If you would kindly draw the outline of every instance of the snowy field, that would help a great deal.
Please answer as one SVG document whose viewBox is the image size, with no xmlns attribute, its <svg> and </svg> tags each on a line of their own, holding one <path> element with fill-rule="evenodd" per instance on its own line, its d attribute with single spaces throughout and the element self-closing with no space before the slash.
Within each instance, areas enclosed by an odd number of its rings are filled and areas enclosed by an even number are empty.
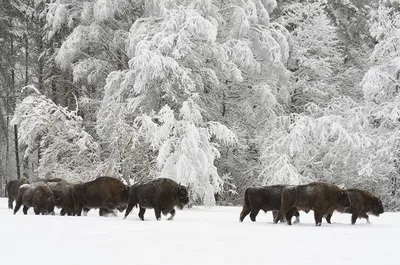
<svg viewBox="0 0 400 265">
<path fill-rule="evenodd" d="M 184 265 L 199 264 L 205 265 L 230 264 L 266 264 L 283 265 L 296 264 L 317 265 L 366 264 L 382 265 L 399 264 L 400 213 L 385 213 L 378 218 L 371 216 L 371 224 L 366 224 L 365 220 L 358 220 L 355 226 L 350 225 L 350 215 L 335 213 L 332 218 L 332 226 L 324 222 L 321 227 L 315 227 L 312 212 L 308 214 L 301 212 L 301 223 L 290 227 L 285 224 L 272 224 L 272 215 L 260 212 L 256 223 L 252 223 L 248 216 L 242 224 L 238 222 L 241 207 L 215 207 L 211 208 L 199 207 L 177 211 L 174 221 L 167 221 L 165 217 L 160 221 L 156 221 L 152 210 L 146 211 L 144 223 L 137 216 L 137 209 L 124 221 L 121 213 L 116 217 L 98 217 L 98 210 L 92 210 L 87 216 L 77 217 L 58 216 L 60 210 L 56 210 L 56 216 L 34 216 L 32 207 L 28 212 L 28 216 L 24 216 L 21 209 L 14 217 L 11 210 L 7 209 L 7 199 L 0 198 L 1 247 L 1 264 L 57 264 L 115 265 L 132 264 L 138 265 L 151 264 L 164 264 Z"/>
</svg>

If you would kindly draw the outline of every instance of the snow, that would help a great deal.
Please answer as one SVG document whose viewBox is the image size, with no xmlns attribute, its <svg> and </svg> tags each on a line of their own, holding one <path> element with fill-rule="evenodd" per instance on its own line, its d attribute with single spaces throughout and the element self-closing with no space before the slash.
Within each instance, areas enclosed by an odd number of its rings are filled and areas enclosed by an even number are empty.
<svg viewBox="0 0 400 265">
<path fill-rule="evenodd" d="M 300 224 L 289 226 L 285 224 L 272 224 L 272 214 L 260 212 L 256 223 L 252 223 L 248 216 L 242 224 L 237 221 L 242 207 L 195 207 L 188 209 L 178 210 L 174 220 L 169 222 L 164 215 L 161 221 L 156 221 L 153 210 L 146 210 L 144 223 L 138 219 L 136 207 L 125 221 L 121 213 L 116 217 L 98 217 L 98 211 L 90 211 L 88 216 L 76 217 L 59 216 L 57 211 L 56 216 L 35 216 L 31 208 L 25 217 L 20 210 L 15 216 L 7 207 L 7 199 L 0 198 L 0 219 L 2 224 L 0 249 L 2 264 L 37 264 L 94 264 L 98 265 L 121 264 L 186 264 L 251 264 L 308 264 L 333 264 L 337 265 L 348 264 L 380 264 L 391 265 L 398 264 L 398 239 L 400 235 L 400 213 L 385 213 L 379 217 L 370 216 L 371 224 L 367 224 L 364 219 L 358 220 L 355 226 L 350 225 L 350 215 L 335 213 L 332 218 L 333 225 L 329 225 L 324 221 L 321 227 L 315 227 L 312 212 L 308 214 L 300 212 Z"/>
</svg>

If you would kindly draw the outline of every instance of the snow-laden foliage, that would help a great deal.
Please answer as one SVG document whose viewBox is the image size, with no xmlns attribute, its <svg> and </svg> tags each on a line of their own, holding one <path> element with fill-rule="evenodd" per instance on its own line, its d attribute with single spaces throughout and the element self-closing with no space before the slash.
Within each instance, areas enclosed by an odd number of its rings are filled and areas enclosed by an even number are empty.
<svg viewBox="0 0 400 265">
<path fill-rule="evenodd" d="M 117 139 L 134 147 L 129 152 L 153 156 L 144 146 L 137 145 L 144 141 L 148 143 L 152 153 L 156 155 L 156 162 L 150 172 L 158 171 L 157 176 L 171 178 L 190 186 L 194 200 L 208 204 L 214 204 L 214 194 L 221 190 L 222 181 L 213 162 L 220 156 L 215 141 L 230 145 L 235 143 L 236 138 L 230 130 L 216 121 L 206 122 L 203 116 L 209 116 L 215 106 L 206 106 L 207 96 L 205 90 L 210 89 L 219 94 L 220 77 L 239 82 L 243 79 L 237 65 L 227 57 L 230 52 L 234 53 L 234 47 L 217 43 L 218 25 L 215 20 L 204 15 L 194 8 L 197 2 L 169 9 L 162 4 L 158 5 L 161 18 L 151 17 L 140 19 L 132 25 L 128 40 L 127 54 L 130 58 L 128 70 L 111 73 L 108 78 L 102 105 L 98 118 L 98 134 L 112 151 L 115 145 L 110 136 L 119 134 Z M 126 131 L 121 130 L 121 126 L 108 126 L 117 120 L 125 123 Z M 121 162 L 119 154 L 106 162 L 116 164 Z M 157 12 L 150 8 L 145 11 L 150 13 Z"/>
<path fill-rule="evenodd" d="M 55 61 L 62 69 L 67 70 L 71 69 L 74 83 L 80 85 L 89 87 L 99 95 L 108 74 L 114 70 L 127 68 L 127 60 L 125 52 L 125 41 L 130 26 L 141 13 L 142 5 L 142 1 L 128 0 L 111 1 L 97 0 L 86 1 L 84 2 L 75 0 L 61 1 L 57 0 L 49 5 L 49 11 L 47 15 L 47 26 L 49 30 L 48 38 L 51 39 L 53 35 L 64 28 L 68 28 L 71 32 L 55 55 Z"/>
<path fill-rule="evenodd" d="M 260 176 L 265 183 L 290 183 L 294 184 L 305 183 L 316 179 L 349 186 L 360 185 L 361 183 L 374 182 L 385 177 L 378 174 L 371 174 L 367 168 L 373 163 L 383 159 L 376 154 L 382 143 L 376 141 L 376 137 L 370 134 L 369 125 L 364 112 L 355 102 L 347 98 L 341 98 L 332 102 L 329 107 L 322 109 L 313 104 L 309 104 L 305 113 L 301 115 L 295 114 L 288 116 L 278 117 L 275 122 L 274 127 L 263 145 L 262 161 L 265 166 Z"/>
<path fill-rule="evenodd" d="M 26 95 L 24 99 L 17 107 L 11 123 L 17 125 L 19 130 L 19 145 L 27 147 L 24 156 L 30 155 L 34 150 L 38 150 L 40 157 L 40 165 L 37 170 L 39 178 L 52 177 L 58 177 L 70 180 L 70 181 L 89 180 L 96 176 L 96 165 L 99 161 L 99 146 L 89 134 L 85 132 L 82 126 L 82 119 L 77 115 L 76 111 L 69 111 L 65 108 L 58 106 L 44 96 L 35 87 L 29 86 L 24 88 Z"/>
<path fill-rule="evenodd" d="M 394 96 L 398 95 L 400 84 L 399 82 L 400 78 L 400 13 L 390 8 L 381 5 L 378 10 L 372 12 L 370 20 L 371 26 L 370 30 L 372 35 L 378 42 L 374 49 L 374 50 L 370 57 L 370 62 L 372 66 L 364 76 L 361 84 L 365 97 L 368 101 L 372 101 L 378 104 L 387 101 L 392 101 Z"/>
<path fill-rule="evenodd" d="M 297 111 L 304 111 L 304 109 L 297 109 L 311 102 L 325 105 L 331 97 L 337 95 L 335 84 L 330 80 L 338 70 L 338 66 L 343 62 L 341 43 L 338 37 L 337 30 L 327 13 L 326 1 L 322 0 L 317 1 L 297 2 L 290 2 L 282 8 L 283 15 L 277 21 L 286 27 L 290 33 L 292 46 L 288 63 L 288 67 L 293 73 L 293 77 L 289 89 L 292 95 L 292 101 Z"/>
<path fill-rule="evenodd" d="M 366 171 L 370 174 L 384 177 L 383 181 L 377 182 L 376 192 L 384 196 L 384 200 L 388 207 L 397 209 L 399 206 L 398 201 L 400 197 L 399 188 L 399 162 L 400 154 L 398 151 L 400 141 L 398 132 L 400 128 L 399 115 L 400 106 L 399 102 L 400 74 L 400 14 L 398 10 L 387 6 L 388 1 L 383 1 L 377 10 L 371 10 L 370 25 L 370 32 L 377 42 L 370 57 L 370 68 L 364 76 L 360 84 L 366 101 L 366 115 L 370 124 L 374 128 L 373 132 L 377 139 L 377 147 L 375 154 L 383 159 L 374 161 Z"/>
<path fill-rule="evenodd" d="M 153 115 L 150 120 L 147 115 L 137 118 L 136 122 L 141 124 L 139 132 L 150 144 L 150 146 L 153 150 L 158 151 L 157 166 L 161 169 L 160 176 L 168 177 L 172 178 L 178 182 L 189 186 L 194 196 L 193 200 L 205 203 L 206 205 L 210 205 L 214 204 L 214 193 L 218 192 L 222 189 L 223 182 L 218 173 L 213 161 L 221 156 L 217 144 L 212 142 L 213 136 L 217 140 L 229 145 L 235 143 L 236 137 L 229 129 L 217 122 L 210 122 L 204 123 L 198 105 L 195 103 L 196 99 L 189 98 L 183 104 L 176 119 L 172 109 L 167 104 L 162 108 L 157 115 Z"/>
</svg>

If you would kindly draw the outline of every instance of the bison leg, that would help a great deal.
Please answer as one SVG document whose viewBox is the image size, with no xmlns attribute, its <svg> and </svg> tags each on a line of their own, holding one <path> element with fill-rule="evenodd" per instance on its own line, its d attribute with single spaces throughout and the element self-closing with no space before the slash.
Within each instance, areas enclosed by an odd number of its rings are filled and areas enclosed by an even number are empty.
<svg viewBox="0 0 400 265">
<path fill-rule="evenodd" d="M 41 214 L 40 213 L 40 211 L 36 205 L 34 208 L 34 213 L 37 215 Z"/>
<path fill-rule="evenodd" d="M 243 207 L 243 208 L 240 214 L 240 222 L 243 222 L 244 218 L 251 212 L 251 209 L 247 207 L 246 203 Z"/>
<path fill-rule="evenodd" d="M 321 226 L 322 220 L 322 215 L 318 212 L 315 211 L 314 214 L 315 222 L 316 226 Z"/>
<path fill-rule="evenodd" d="M 144 214 L 146 210 L 146 209 L 139 206 L 140 210 L 138 214 L 139 218 L 143 221 L 144 221 Z"/>
<path fill-rule="evenodd" d="M 25 206 L 24 205 L 23 210 L 24 215 L 27 215 L 27 210 L 28 212 L 29 207 Z"/>
<path fill-rule="evenodd" d="M 251 221 L 254 222 L 256 221 L 256 217 L 258 214 L 260 210 L 261 209 L 259 209 L 251 211 L 250 216 Z"/>
<path fill-rule="evenodd" d="M 351 224 L 354 225 L 355 224 L 358 217 L 358 214 L 353 213 L 351 217 Z"/>
<path fill-rule="evenodd" d="M 278 211 L 272 211 L 273 217 L 273 222 L 274 224 L 279 223 L 277 222 L 281 219 L 280 216 L 280 212 Z"/>
<path fill-rule="evenodd" d="M 161 220 L 161 210 L 157 205 L 154 209 L 155 215 L 157 220 Z"/>
<path fill-rule="evenodd" d="M 365 218 L 368 224 L 369 223 L 370 223 L 368 214 L 364 213 L 360 215 L 360 218 Z"/>
<path fill-rule="evenodd" d="M 75 213 L 77 216 L 81 216 L 83 208 L 83 205 L 75 205 Z"/>
<path fill-rule="evenodd" d="M 296 216 L 296 221 L 295 219 L 294 223 L 299 223 L 300 221 L 299 215 L 300 217 L 299 211 L 297 211 L 297 208 L 294 214 L 295 218 Z"/>
<path fill-rule="evenodd" d="M 104 208 L 100 208 L 99 211 L 99 216 L 105 216 L 108 211 Z"/>
<path fill-rule="evenodd" d="M 13 209 L 13 199 L 9 198 L 8 198 L 8 207 L 9 209 Z"/>
<path fill-rule="evenodd" d="M 16 205 L 14 209 L 14 214 L 16 214 L 20 208 L 22 204 L 20 203 L 22 202 L 18 202 L 17 200 Z"/>
<path fill-rule="evenodd" d="M 60 215 L 63 216 L 66 214 L 66 211 L 63 207 L 60 212 Z"/>
<path fill-rule="evenodd" d="M 171 209 L 173 210 L 170 212 L 171 216 L 167 219 L 169 220 L 173 220 L 174 217 L 176 213 L 175 209 Z"/>
<path fill-rule="evenodd" d="M 90 210 L 90 208 L 83 207 L 82 206 L 83 216 L 87 216 L 87 215 Z"/>
<path fill-rule="evenodd" d="M 285 217 L 288 224 L 289 225 L 293 224 L 292 223 L 291 220 L 293 216 L 297 212 L 297 208 L 294 207 L 292 208 L 288 211 L 286 213 Z M 297 218 L 296 219 L 297 221 Z"/>
<path fill-rule="evenodd" d="M 125 213 L 124 219 L 128 218 L 127 217 L 130 213 L 135 205 L 133 204 L 129 204 L 125 212 Z"/>
<path fill-rule="evenodd" d="M 331 218 L 333 214 L 334 213 L 329 213 L 326 217 L 326 219 L 327 223 L 331 224 Z"/>
</svg>

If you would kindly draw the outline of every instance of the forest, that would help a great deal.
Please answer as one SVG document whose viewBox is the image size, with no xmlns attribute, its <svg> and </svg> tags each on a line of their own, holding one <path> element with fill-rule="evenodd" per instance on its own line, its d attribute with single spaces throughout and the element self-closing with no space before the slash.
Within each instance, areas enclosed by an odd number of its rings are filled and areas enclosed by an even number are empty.
<svg viewBox="0 0 400 265">
<path fill-rule="evenodd" d="M 368 190 L 380 196 L 387 211 L 400 210 L 400 2 L 396 0 L 82 0 L 2 0 L 0 7 L 0 189 L 3 196 L 5 183 L 26 173 L 31 179 L 57 177 L 73 182 L 92 180 L 99 176 L 114 176 L 131 184 L 164 176 L 190 187 L 192 202 L 206 205 L 235 205 L 242 203 L 244 190 L 251 186 L 279 184 L 304 184 L 314 181 L 324 181 L 348 188 L 356 187 Z"/>
</svg>

